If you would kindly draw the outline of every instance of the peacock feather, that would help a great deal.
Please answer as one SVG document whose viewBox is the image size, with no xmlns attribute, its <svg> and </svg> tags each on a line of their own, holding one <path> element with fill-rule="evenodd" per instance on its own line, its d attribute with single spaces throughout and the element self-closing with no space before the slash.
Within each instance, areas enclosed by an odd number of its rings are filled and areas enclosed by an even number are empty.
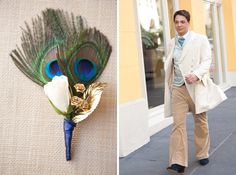
<svg viewBox="0 0 236 175">
<path fill-rule="evenodd" d="M 104 35 L 95 28 L 89 28 L 85 19 L 80 16 L 74 16 L 72 12 L 70 15 L 62 10 L 48 9 L 42 12 L 42 17 L 38 16 L 34 19 L 32 19 L 32 27 L 25 23 L 26 29 L 22 28 L 21 49 L 17 46 L 10 54 L 16 66 L 29 78 L 36 83 L 42 86 L 51 81 L 54 76 L 66 75 L 68 78 L 70 86 L 72 86 L 76 83 L 81 83 L 87 86 L 94 82 L 101 74 L 105 67 L 109 58 L 111 51 L 111 47 L 105 35 Z"/>
</svg>

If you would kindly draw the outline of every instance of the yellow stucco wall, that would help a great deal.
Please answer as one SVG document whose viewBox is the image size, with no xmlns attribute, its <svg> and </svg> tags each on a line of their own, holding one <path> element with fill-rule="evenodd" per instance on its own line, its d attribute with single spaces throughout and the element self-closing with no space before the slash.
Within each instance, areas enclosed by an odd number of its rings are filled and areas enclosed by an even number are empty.
<svg viewBox="0 0 236 175">
<path fill-rule="evenodd" d="M 142 96 L 141 88 L 140 63 L 138 55 L 138 35 L 136 27 L 136 6 L 135 1 L 131 0 L 120 0 L 119 3 L 119 103 L 123 103 L 137 99 L 141 98 Z"/>
<path fill-rule="evenodd" d="M 231 0 L 232 14 L 231 18 L 227 19 L 227 20 L 231 20 L 229 19 L 233 20 L 231 21 L 231 25 L 234 25 L 232 26 L 233 28 L 233 33 L 234 37 L 231 36 L 231 37 L 235 40 L 231 42 L 235 43 L 231 46 L 234 47 L 233 52 L 231 57 L 229 57 L 228 66 L 230 63 L 229 70 L 230 71 L 235 71 L 236 69 L 236 2 L 235 0 Z M 228 36 L 230 37 L 230 35 Z"/>
<path fill-rule="evenodd" d="M 202 1 L 197 0 L 196 2 L 196 0 L 192 0 L 192 14 L 193 26 L 193 30 L 197 32 L 202 34 L 206 34 L 205 24 L 205 20 L 203 20 L 205 17 L 204 2 Z"/>
<path fill-rule="evenodd" d="M 232 0 L 232 11 L 233 13 L 232 18 L 234 30 L 233 28 L 234 33 L 233 31 L 234 35 L 234 42 L 236 43 L 236 1 L 234 0 Z M 235 62 L 234 63 L 231 69 L 234 70 L 236 70 L 236 64 L 235 66 L 236 57 L 231 58 L 234 60 L 231 60 Z M 234 46 L 234 51 L 236 52 L 236 44 L 235 43 Z M 236 54 L 235 52 L 235 56 Z"/>
<path fill-rule="evenodd" d="M 191 0 L 179 0 L 179 7 L 180 9 L 184 9 L 190 12 L 191 12 Z"/>
<path fill-rule="evenodd" d="M 236 11 L 235 13 L 236 7 L 235 7 L 236 5 L 235 0 L 223 0 L 222 2 L 224 18 L 224 24 L 226 40 L 226 44 L 228 64 L 228 71 L 235 71 L 236 69 L 236 33 L 236 21 Z"/>
</svg>

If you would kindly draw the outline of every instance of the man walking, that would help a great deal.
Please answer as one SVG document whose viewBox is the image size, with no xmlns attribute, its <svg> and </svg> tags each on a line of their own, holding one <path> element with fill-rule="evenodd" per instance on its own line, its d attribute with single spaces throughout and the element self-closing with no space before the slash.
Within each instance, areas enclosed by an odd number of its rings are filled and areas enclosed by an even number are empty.
<svg viewBox="0 0 236 175">
<path fill-rule="evenodd" d="M 207 116 L 205 112 L 214 107 L 226 99 L 226 97 L 222 90 L 213 83 L 209 76 L 209 70 L 211 62 L 211 49 L 207 37 L 193 32 L 189 30 L 190 15 L 188 11 L 184 10 L 180 10 L 175 12 L 173 20 L 174 20 L 175 28 L 177 32 L 177 36 L 170 41 L 167 59 L 165 61 L 165 117 L 173 116 L 173 127 L 170 138 L 169 155 L 169 167 L 167 168 L 168 172 L 176 174 L 183 174 L 185 169 L 188 165 L 188 148 L 186 128 L 186 115 L 189 111 L 193 113 L 195 129 L 194 130 L 194 136 L 196 151 L 196 157 L 200 164 L 204 166 L 209 163 L 209 155 L 210 141 Z"/>
</svg>

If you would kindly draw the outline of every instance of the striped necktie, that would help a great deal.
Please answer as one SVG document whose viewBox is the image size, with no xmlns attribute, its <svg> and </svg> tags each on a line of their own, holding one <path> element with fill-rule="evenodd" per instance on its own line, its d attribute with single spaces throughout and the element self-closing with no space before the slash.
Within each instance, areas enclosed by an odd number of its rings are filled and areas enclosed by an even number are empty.
<svg viewBox="0 0 236 175">
<path fill-rule="evenodd" d="M 181 46 L 181 48 L 183 44 L 185 40 L 185 39 L 186 38 L 180 37 L 178 38 L 178 42 Z"/>
</svg>

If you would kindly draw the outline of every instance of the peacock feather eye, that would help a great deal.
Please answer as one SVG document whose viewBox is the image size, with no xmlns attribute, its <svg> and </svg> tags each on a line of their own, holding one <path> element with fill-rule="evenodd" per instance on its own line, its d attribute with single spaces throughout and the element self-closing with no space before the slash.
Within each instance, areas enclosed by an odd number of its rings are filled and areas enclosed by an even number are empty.
<svg viewBox="0 0 236 175">
<path fill-rule="evenodd" d="M 58 59 L 54 59 L 50 61 L 46 64 L 45 68 L 45 72 L 48 78 L 52 79 L 54 76 L 58 76 L 62 75 L 62 74 L 59 67 L 57 60 Z"/>
<path fill-rule="evenodd" d="M 92 61 L 87 59 L 79 59 L 75 62 L 74 66 L 74 70 L 75 74 L 79 80 L 87 82 L 94 78 L 94 76 L 95 76 L 97 72 L 97 68 L 96 64 Z"/>
<path fill-rule="evenodd" d="M 44 59 L 44 63 L 42 68 L 44 72 L 44 77 L 45 75 L 47 79 L 51 80 L 54 76 L 58 76 L 62 75 L 62 73 L 59 66 L 57 59 L 57 45 L 53 46 L 52 45 L 50 50 L 49 48 L 48 50 L 45 54 Z"/>
</svg>

